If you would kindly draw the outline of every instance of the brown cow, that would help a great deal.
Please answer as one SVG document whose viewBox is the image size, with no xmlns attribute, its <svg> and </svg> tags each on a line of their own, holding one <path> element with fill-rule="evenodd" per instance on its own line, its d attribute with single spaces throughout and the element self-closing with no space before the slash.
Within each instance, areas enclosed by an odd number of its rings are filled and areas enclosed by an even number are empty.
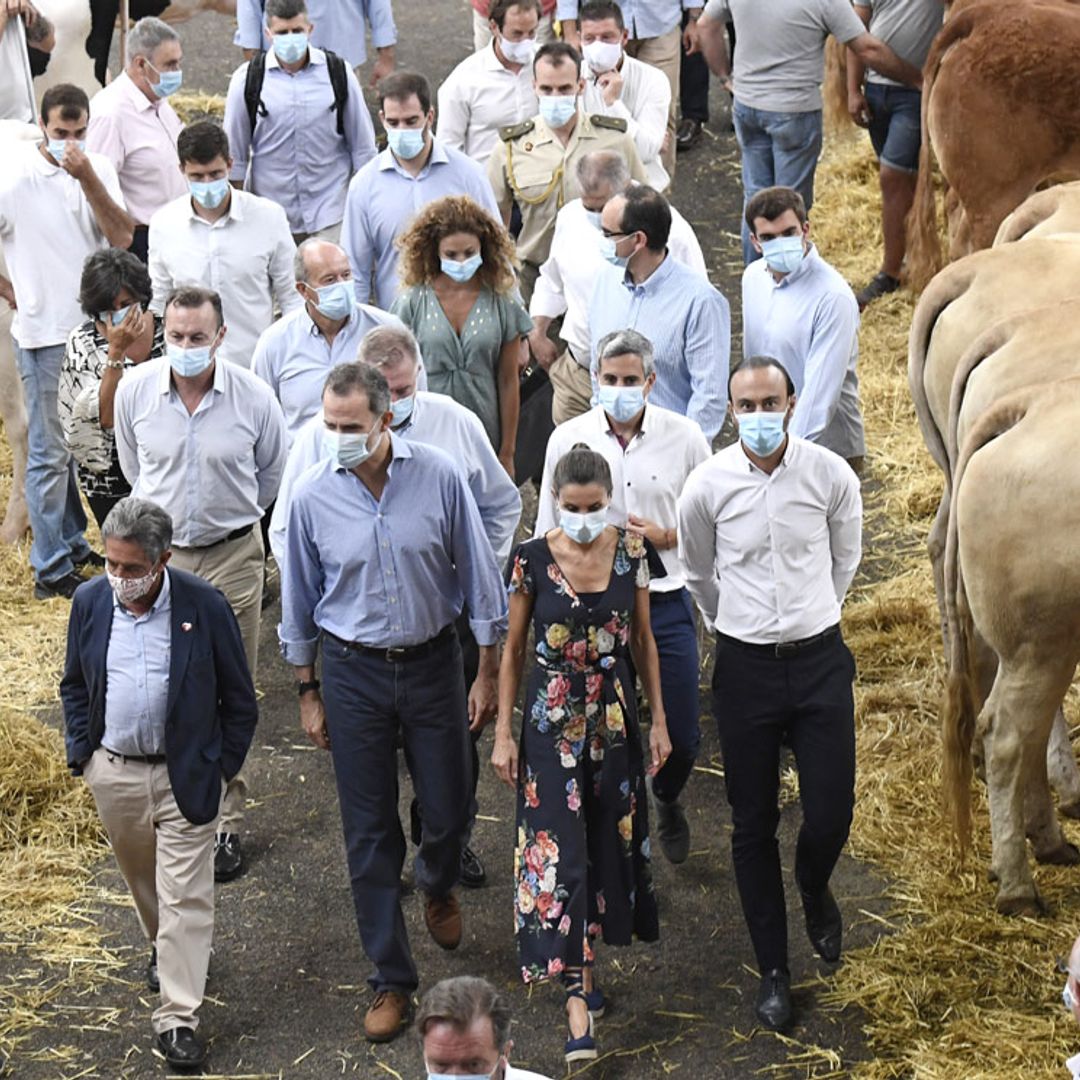
<svg viewBox="0 0 1080 1080">
<path fill-rule="evenodd" d="M 914 287 L 922 288 L 942 263 L 931 164 L 935 155 L 957 209 L 957 220 L 950 232 L 950 259 L 990 246 L 1001 221 L 1042 183 L 1052 178 L 1080 178 L 1080 66 L 1075 62 L 1080 48 L 1080 0 L 1027 0 L 1006 5 L 997 0 L 971 0 L 956 4 L 925 65 L 922 111 L 923 140 L 916 200 L 908 222 L 908 278 Z"/>
</svg>

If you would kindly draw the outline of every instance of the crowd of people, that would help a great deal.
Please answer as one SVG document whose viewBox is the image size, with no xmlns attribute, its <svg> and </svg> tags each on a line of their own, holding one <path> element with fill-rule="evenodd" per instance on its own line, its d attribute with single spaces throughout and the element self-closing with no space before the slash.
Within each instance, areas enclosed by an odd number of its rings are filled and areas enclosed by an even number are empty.
<svg viewBox="0 0 1080 1080">
<path fill-rule="evenodd" d="M 364 1036 L 375 1043 L 395 1038 L 409 1021 L 420 982 L 400 902 L 406 840 L 397 809 L 399 748 L 416 792 L 409 824 L 427 931 L 447 951 L 463 940 L 458 885 L 483 885 L 488 873 L 471 845 L 484 726 L 495 725 L 490 764 L 517 797 L 513 914 L 524 981 L 561 980 L 566 993 L 566 1061 L 592 1060 L 606 1000 L 596 975 L 599 946 L 656 940 L 663 929 L 650 869 L 652 835 L 674 866 L 689 858 L 691 829 L 681 801 L 700 747 L 698 616 L 716 640 L 712 696 L 733 819 L 732 863 L 760 975 L 755 1016 L 776 1031 L 792 1024 L 786 912 L 776 836 L 781 748 L 796 756 L 803 813 L 794 865 L 810 943 L 826 962 L 841 956 L 843 916 L 828 884 L 849 829 L 854 799 L 853 660 L 839 633 L 840 607 L 860 561 L 863 434 L 857 373 L 859 308 L 896 287 L 903 255 L 902 211 L 913 166 L 910 117 L 940 0 L 710 0 L 704 8 L 676 0 L 472 0 L 477 45 L 434 93 L 425 75 L 396 69 L 390 0 L 362 4 L 371 36 L 378 137 L 354 68 L 366 61 L 361 13 L 321 0 L 239 0 L 237 42 L 246 57 L 230 80 L 223 121 L 181 122 L 168 100 L 183 84 L 183 42 L 170 25 L 146 16 L 127 33 L 127 67 L 92 98 L 73 84 L 52 86 L 33 111 L 42 138 L 17 144 L 0 172 L 0 295 L 16 312 L 11 333 L 30 422 L 27 486 L 35 596 L 73 600 L 62 695 L 69 766 L 89 784 L 150 948 L 146 980 L 161 997 L 151 1023 L 167 1062 L 194 1067 L 207 1055 L 198 1027 L 213 931 L 214 885 L 244 872 L 245 761 L 258 717 L 254 683 L 270 553 L 281 575 L 280 654 L 294 672 L 302 730 L 332 756 L 360 943 L 372 967 Z M 851 112 L 869 125 L 881 160 L 886 245 L 882 272 L 857 295 L 814 246 L 808 217 L 820 144 L 823 47 L 828 31 L 850 46 Z M 667 200 L 677 157 L 701 138 L 703 61 L 730 87 L 743 168 L 742 358 L 732 364 L 730 303 L 711 282 L 694 228 Z M 429 1075 L 512 1076 L 507 1004 L 479 979 L 437 985 L 416 1018 Z M 550 381 L 535 469 L 521 467 L 526 389 Z M 25 0 L 6 0 L 0 44 L 41 19 Z M 83 495 L 101 530 L 103 554 L 87 544 Z M 536 521 L 522 520 L 521 484 L 537 485 Z M 738 437 L 714 453 L 725 420 Z"/>
</svg>

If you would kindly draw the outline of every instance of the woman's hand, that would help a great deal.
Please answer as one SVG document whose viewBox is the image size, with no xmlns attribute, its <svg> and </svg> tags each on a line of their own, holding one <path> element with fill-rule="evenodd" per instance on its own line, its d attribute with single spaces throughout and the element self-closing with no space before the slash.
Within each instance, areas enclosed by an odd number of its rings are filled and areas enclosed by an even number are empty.
<svg viewBox="0 0 1080 1080">
<path fill-rule="evenodd" d="M 118 358 L 126 356 L 128 350 L 140 337 L 146 329 L 146 320 L 152 318 L 149 314 L 141 311 L 139 304 L 132 304 L 121 323 L 113 326 L 110 321 L 103 324 L 105 336 L 109 346 L 109 354 Z"/>
<path fill-rule="evenodd" d="M 671 753 L 672 747 L 666 723 L 666 719 L 662 714 L 658 716 L 653 712 L 649 740 L 651 763 L 647 770 L 648 776 L 654 776 L 663 766 Z"/>
<path fill-rule="evenodd" d="M 497 731 L 495 737 L 491 761 L 497 775 L 507 786 L 516 791 L 518 775 L 518 753 L 517 746 L 511 734 Z"/>
</svg>

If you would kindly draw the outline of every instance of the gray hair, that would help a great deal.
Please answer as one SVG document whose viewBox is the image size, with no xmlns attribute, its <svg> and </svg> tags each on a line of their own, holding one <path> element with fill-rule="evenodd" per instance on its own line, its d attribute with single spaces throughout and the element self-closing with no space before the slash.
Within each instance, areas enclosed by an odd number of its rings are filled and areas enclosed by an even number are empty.
<svg viewBox="0 0 1080 1080">
<path fill-rule="evenodd" d="M 150 500 L 129 496 L 118 501 L 108 514 L 100 529 L 103 542 L 110 538 L 137 543 L 152 564 L 156 564 L 171 545 L 174 525 L 169 514 L 160 506 Z"/>
<path fill-rule="evenodd" d="M 576 172 L 579 188 L 586 194 L 593 194 L 606 189 L 613 195 L 623 192 L 630 186 L 631 176 L 625 157 L 616 150 L 599 150 L 584 155 L 577 161 Z"/>
<path fill-rule="evenodd" d="M 45 42 L 50 35 L 55 33 L 55 24 L 39 11 L 37 11 L 33 23 L 25 29 L 26 42 L 31 45 L 37 45 Z"/>
<path fill-rule="evenodd" d="M 151 58 L 156 49 L 165 42 L 179 41 L 179 36 L 175 30 L 162 20 L 151 15 L 138 21 L 128 34 L 127 47 L 129 61 L 137 57 Z"/>
<path fill-rule="evenodd" d="M 404 326 L 383 325 L 374 328 L 364 335 L 358 347 L 357 362 L 380 369 L 386 367 L 395 367 L 403 360 L 409 360 L 414 366 L 418 366 L 420 361 L 419 345 L 411 330 Z"/>
<path fill-rule="evenodd" d="M 478 1018 L 488 1017 L 491 1021 L 495 1048 L 501 1053 L 509 1041 L 512 1017 L 509 999 L 483 978 L 471 976 L 459 976 L 442 980 L 430 989 L 422 1000 L 415 1022 L 415 1030 L 422 1043 L 430 1025 L 437 1023 L 449 1024 L 457 1031 L 466 1032 Z"/>
<path fill-rule="evenodd" d="M 390 392 L 385 376 L 375 367 L 357 362 L 345 362 L 337 365 L 329 372 L 323 388 L 323 395 L 330 393 L 336 396 L 345 397 L 357 391 L 363 394 L 367 399 L 369 410 L 376 416 L 381 416 L 390 410 Z"/>
<path fill-rule="evenodd" d="M 632 329 L 624 329 L 607 334 L 600 341 L 597 349 L 594 370 L 598 375 L 603 361 L 617 356 L 634 355 L 641 359 L 645 379 L 655 372 L 654 352 L 651 341 L 640 333 Z"/>
<path fill-rule="evenodd" d="M 291 19 L 301 14 L 306 16 L 308 12 L 305 0 L 266 0 L 265 9 L 265 20 L 268 26 L 271 18 L 275 17 L 285 20 Z"/>
</svg>

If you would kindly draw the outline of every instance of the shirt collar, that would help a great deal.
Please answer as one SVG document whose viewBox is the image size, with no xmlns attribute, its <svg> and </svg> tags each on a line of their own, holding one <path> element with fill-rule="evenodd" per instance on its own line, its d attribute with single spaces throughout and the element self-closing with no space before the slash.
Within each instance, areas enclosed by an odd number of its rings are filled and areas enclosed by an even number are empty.
<svg viewBox="0 0 1080 1080">
<path fill-rule="evenodd" d="M 767 474 L 752 461 L 743 449 L 741 441 L 736 443 L 742 458 L 748 467 L 748 472 L 758 475 L 766 479 L 770 479 L 782 470 L 786 470 L 793 465 L 798 454 L 797 446 L 799 440 L 788 431 L 787 436 L 787 444 L 782 457 L 772 474 Z"/>
<path fill-rule="evenodd" d="M 449 159 L 445 146 L 433 135 L 431 153 L 425 165 L 416 178 L 407 173 L 396 159 L 389 146 L 378 155 L 378 167 L 380 171 L 394 170 L 408 179 L 419 179 L 434 165 L 448 163 Z"/>
<path fill-rule="evenodd" d="M 820 258 L 814 245 L 810 243 L 803 259 L 795 270 L 785 275 L 778 282 L 771 274 L 766 265 L 766 272 L 770 274 L 770 278 L 774 288 L 782 288 L 790 285 L 813 273 Z"/>
<path fill-rule="evenodd" d="M 602 405 L 597 405 L 594 409 L 597 430 L 607 436 L 618 438 Z M 646 432 L 650 415 L 650 407 L 646 399 L 640 426 L 633 437 L 643 436 Z"/>
<path fill-rule="evenodd" d="M 150 101 L 129 76 L 125 70 L 119 75 L 115 81 L 118 85 L 118 91 L 136 111 L 156 110 L 166 99 L 162 98 L 155 102 Z"/>
<path fill-rule="evenodd" d="M 187 197 L 187 207 L 189 217 L 208 227 L 213 227 L 231 219 L 241 223 L 244 219 L 243 204 L 244 193 L 231 186 L 229 208 L 222 217 L 212 222 L 208 221 L 197 214 L 194 207 L 194 197 L 189 193 Z"/>
<path fill-rule="evenodd" d="M 158 373 L 158 390 L 160 394 L 165 395 L 171 393 L 174 388 L 171 377 L 171 367 L 167 355 L 160 358 L 161 367 Z M 211 389 L 219 393 L 224 392 L 225 366 L 228 361 L 216 354 L 213 381 Z"/>
<path fill-rule="evenodd" d="M 171 587 L 169 570 L 166 566 L 163 570 L 162 587 L 149 612 L 136 616 L 121 604 L 114 591 L 113 594 L 113 607 L 133 619 L 145 618 L 161 611 L 169 610 L 171 606 Z"/>
<path fill-rule="evenodd" d="M 671 256 L 670 251 L 666 251 L 664 260 L 646 280 L 640 284 L 634 282 L 630 275 L 629 267 L 624 271 L 623 284 L 630 292 L 641 292 L 646 294 L 657 291 L 664 286 L 666 281 L 674 272 L 675 261 Z"/>
</svg>

